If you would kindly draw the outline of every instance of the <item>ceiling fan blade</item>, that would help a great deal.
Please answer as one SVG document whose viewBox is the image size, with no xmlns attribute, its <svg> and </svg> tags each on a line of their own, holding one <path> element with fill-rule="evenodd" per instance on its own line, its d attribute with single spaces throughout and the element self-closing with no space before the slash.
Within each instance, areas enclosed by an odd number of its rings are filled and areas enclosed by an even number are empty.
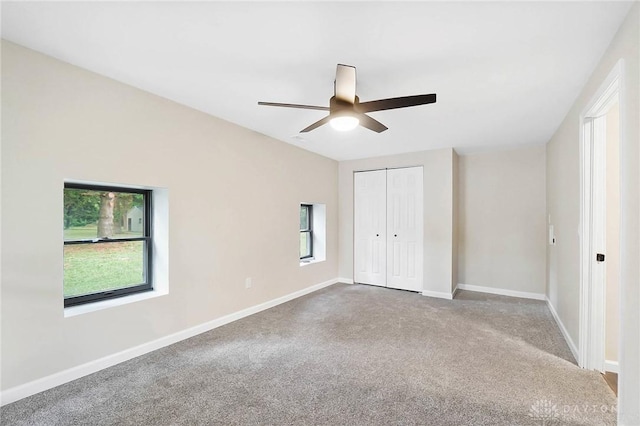
<svg viewBox="0 0 640 426">
<path fill-rule="evenodd" d="M 305 133 L 315 129 L 329 122 L 332 117 L 329 115 L 305 128 L 306 129 L 301 130 L 300 133 Z"/>
<path fill-rule="evenodd" d="M 432 103 L 436 103 L 436 94 L 428 94 L 424 95 L 418 95 L 392 98 L 370 101 L 357 104 L 356 107 L 357 111 L 363 113 L 370 112 L 393 109 L 409 107 Z"/>
<path fill-rule="evenodd" d="M 334 92 L 336 99 L 353 104 L 355 103 L 356 89 L 356 67 L 340 64 L 339 64 L 337 65 L 336 76 L 334 86 Z"/>
<path fill-rule="evenodd" d="M 258 105 L 268 106 L 285 107 L 292 108 L 305 109 L 318 110 L 329 111 L 330 109 L 329 107 L 317 106 L 308 105 L 292 104 L 283 103 L 263 102 L 258 102 Z"/>
<path fill-rule="evenodd" d="M 387 127 L 378 121 L 364 114 L 356 114 L 356 116 L 359 120 L 359 124 L 364 127 L 369 129 L 375 132 L 380 133 L 388 129 Z"/>
</svg>

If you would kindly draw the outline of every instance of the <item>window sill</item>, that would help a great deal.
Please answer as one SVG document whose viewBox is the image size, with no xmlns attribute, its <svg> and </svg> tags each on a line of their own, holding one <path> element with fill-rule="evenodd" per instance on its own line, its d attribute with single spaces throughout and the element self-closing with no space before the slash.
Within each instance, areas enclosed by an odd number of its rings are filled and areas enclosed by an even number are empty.
<svg viewBox="0 0 640 426">
<path fill-rule="evenodd" d="M 311 264 L 323 262 L 324 260 L 325 259 L 307 258 L 309 259 L 301 260 L 300 262 L 300 266 L 306 266 Z"/>
<path fill-rule="evenodd" d="M 166 291 L 153 290 L 126 296 L 90 303 L 64 308 L 64 317 L 66 318 L 84 314 L 127 304 L 159 297 L 168 294 Z"/>
</svg>

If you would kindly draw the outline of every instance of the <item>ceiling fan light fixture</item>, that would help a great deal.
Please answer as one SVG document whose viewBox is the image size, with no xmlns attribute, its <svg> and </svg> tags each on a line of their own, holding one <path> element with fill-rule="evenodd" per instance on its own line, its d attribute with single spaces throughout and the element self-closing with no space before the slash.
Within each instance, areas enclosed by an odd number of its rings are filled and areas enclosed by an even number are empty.
<svg viewBox="0 0 640 426">
<path fill-rule="evenodd" d="M 349 131 L 355 129 L 359 124 L 359 119 L 353 116 L 347 115 L 343 115 L 341 116 L 335 117 L 330 120 L 330 124 L 335 130 L 340 131 Z"/>
<path fill-rule="evenodd" d="M 338 63 L 334 85 L 334 95 L 329 100 L 329 106 L 324 106 L 267 102 L 258 101 L 259 105 L 315 110 L 328 111 L 328 115 L 301 130 L 300 133 L 306 133 L 326 124 L 330 123 L 335 130 L 343 132 L 352 130 L 359 126 L 378 133 L 386 131 L 388 127 L 366 114 L 373 112 L 418 106 L 436 102 L 436 94 L 415 95 L 361 102 L 356 94 L 356 76 L 355 67 Z"/>
</svg>

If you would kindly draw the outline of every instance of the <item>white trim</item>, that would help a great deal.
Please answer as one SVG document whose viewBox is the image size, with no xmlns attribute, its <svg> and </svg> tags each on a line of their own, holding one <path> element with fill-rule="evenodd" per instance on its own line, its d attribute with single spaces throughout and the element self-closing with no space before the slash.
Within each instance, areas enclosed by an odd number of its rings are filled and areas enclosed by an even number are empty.
<svg viewBox="0 0 640 426">
<path fill-rule="evenodd" d="M 64 317 L 66 318 L 97 311 L 104 309 L 111 308 L 150 299 L 167 295 L 169 291 L 162 291 L 153 289 L 155 290 L 112 299 L 108 299 L 96 302 L 73 306 L 64 308 Z"/>
<path fill-rule="evenodd" d="M 576 345 L 573 341 L 562 321 L 560 319 L 557 313 L 550 300 L 546 297 L 546 302 L 549 309 L 564 338 L 568 345 L 576 361 L 578 360 L 578 349 Z"/>
<path fill-rule="evenodd" d="M 605 147 L 595 144 L 603 139 L 604 125 L 602 117 L 617 98 L 621 111 L 619 125 L 621 150 L 625 140 L 624 91 L 624 59 L 619 59 L 579 116 L 580 171 L 580 275 L 579 350 L 578 365 L 583 368 L 603 371 L 604 367 L 604 272 L 605 265 L 598 265 L 595 260 L 595 252 L 603 252 L 605 209 L 601 205 L 604 178 L 602 176 L 604 166 L 602 152 Z M 624 231 L 621 224 L 621 238 L 624 238 Z"/>
<path fill-rule="evenodd" d="M 624 69 L 624 59 L 619 59 L 609 73 L 598 89 L 592 96 L 591 101 L 584 107 L 580 116 L 581 118 L 581 124 L 585 117 L 596 117 L 605 113 L 615 101 L 614 97 L 620 92 L 621 83 L 620 84 Z"/>
<path fill-rule="evenodd" d="M 315 259 L 306 259 L 305 261 L 301 261 L 299 262 L 299 266 L 301 267 L 318 263 L 324 262 L 326 260 L 322 259 L 317 259 L 313 258 Z"/>
<path fill-rule="evenodd" d="M 512 290 L 481 286 L 466 284 L 459 283 L 455 289 L 463 290 L 486 293 L 506 296 L 522 298 L 538 300 L 545 300 L 546 296 L 542 293 L 525 292 Z"/>
<path fill-rule="evenodd" d="M 608 372 L 619 373 L 619 363 L 616 361 L 605 360 L 604 363 L 604 371 Z"/>
<path fill-rule="evenodd" d="M 341 277 L 337 279 L 339 283 L 350 284 L 354 284 L 354 283 L 353 279 L 347 278 L 343 278 Z"/>
<path fill-rule="evenodd" d="M 579 355 L 577 359 L 580 367 L 587 367 L 588 359 L 588 325 L 590 317 L 591 247 L 590 235 L 591 231 L 591 198 L 592 194 L 591 187 L 591 157 L 592 153 L 591 144 L 592 122 L 581 115 L 580 120 L 580 229 L 580 252 L 579 256 L 580 262 L 579 279 L 580 277 L 579 302 L 580 307 L 579 316 Z M 589 139 L 589 144 L 584 142 Z"/>
<path fill-rule="evenodd" d="M 438 298 L 450 300 L 452 300 L 454 295 L 453 293 L 441 292 L 423 290 L 421 294 L 424 296 Z"/>
<path fill-rule="evenodd" d="M 337 283 L 339 279 L 332 279 L 283 296 L 216 319 L 125 350 L 30 382 L 6 390 L 0 393 L 0 405 L 5 405 L 85 376 L 153 351 L 206 332 L 221 326 L 257 313 Z"/>
</svg>

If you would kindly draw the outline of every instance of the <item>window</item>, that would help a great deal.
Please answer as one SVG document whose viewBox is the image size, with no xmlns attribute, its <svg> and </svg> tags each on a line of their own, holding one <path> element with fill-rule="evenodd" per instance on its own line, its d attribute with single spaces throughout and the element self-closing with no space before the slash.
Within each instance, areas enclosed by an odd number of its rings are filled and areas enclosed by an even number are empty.
<svg viewBox="0 0 640 426">
<path fill-rule="evenodd" d="M 312 264 L 322 262 L 326 260 L 326 204 L 318 203 L 304 202 L 300 204 L 300 247 L 299 254 L 301 267 Z"/>
<path fill-rule="evenodd" d="M 313 233 L 312 226 L 313 220 L 312 216 L 313 212 L 313 206 L 308 204 L 302 204 L 300 207 L 300 259 L 309 259 L 313 257 Z"/>
<path fill-rule="evenodd" d="M 66 307 L 119 297 L 135 293 L 152 290 L 151 264 L 152 254 L 151 212 L 152 192 L 147 190 L 67 183 L 64 187 L 64 306 Z"/>
</svg>

